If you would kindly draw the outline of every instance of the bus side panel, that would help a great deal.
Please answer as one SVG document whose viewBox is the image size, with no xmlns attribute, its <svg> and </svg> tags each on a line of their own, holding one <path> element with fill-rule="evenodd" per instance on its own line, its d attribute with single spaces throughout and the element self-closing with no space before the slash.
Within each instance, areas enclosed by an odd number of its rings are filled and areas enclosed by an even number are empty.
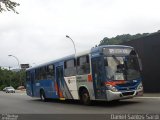
<svg viewBox="0 0 160 120">
<path fill-rule="evenodd" d="M 77 86 L 76 76 L 72 76 L 68 77 L 64 77 L 65 82 L 64 80 L 65 84 L 65 90 L 67 99 L 75 99 L 75 100 L 79 99 L 78 93 Z"/>
<path fill-rule="evenodd" d="M 78 90 L 82 87 L 86 88 L 88 90 L 90 97 L 91 100 L 95 100 L 94 90 L 93 85 L 93 81 L 88 81 L 88 75 L 89 75 L 91 74 L 87 74 L 85 75 L 77 75 L 77 84 Z"/>
<path fill-rule="evenodd" d="M 39 86 L 36 87 L 38 88 L 37 91 L 39 95 L 40 93 L 40 89 L 43 89 L 45 92 L 46 98 L 58 98 L 56 90 L 54 86 L 55 86 L 53 80 L 40 80 L 39 82 Z"/>
<path fill-rule="evenodd" d="M 35 83 L 34 87 L 35 93 L 35 97 L 40 97 L 40 91 L 41 89 L 44 90 L 46 97 L 47 98 L 59 98 L 57 94 L 57 92 L 55 88 L 55 84 L 54 84 L 53 80 L 37 80 Z"/>
</svg>

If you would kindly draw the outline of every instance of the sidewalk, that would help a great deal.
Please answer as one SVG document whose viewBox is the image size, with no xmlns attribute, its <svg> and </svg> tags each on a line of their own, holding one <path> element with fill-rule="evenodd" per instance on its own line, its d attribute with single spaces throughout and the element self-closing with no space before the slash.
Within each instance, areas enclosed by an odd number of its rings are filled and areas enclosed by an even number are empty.
<svg viewBox="0 0 160 120">
<path fill-rule="evenodd" d="M 160 93 L 145 93 L 144 92 L 143 97 L 160 97 Z"/>
<path fill-rule="evenodd" d="M 17 90 L 14 92 L 19 93 L 26 93 L 26 90 Z"/>
</svg>

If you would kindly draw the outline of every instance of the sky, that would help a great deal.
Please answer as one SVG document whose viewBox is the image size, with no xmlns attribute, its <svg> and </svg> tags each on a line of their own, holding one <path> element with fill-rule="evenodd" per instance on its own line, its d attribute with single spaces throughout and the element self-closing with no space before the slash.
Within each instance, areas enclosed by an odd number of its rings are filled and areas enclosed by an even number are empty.
<svg viewBox="0 0 160 120">
<path fill-rule="evenodd" d="M 113 37 L 117 35 L 125 34 L 150 33 L 160 30 L 160 14 L 159 16 L 160 8 L 160 0 L 11 0 L 21 4 L 16 9 L 20 14 L 16 14 L 11 11 L 7 12 L 0 13 L 0 66 L 18 68 L 17 60 L 13 57 L 9 57 L 10 54 L 16 56 L 19 60 L 21 64 L 29 64 L 33 66 L 59 58 L 72 54 L 74 54 L 74 48 L 71 40 L 67 39 L 65 35 L 68 35 L 74 40 L 76 47 L 77 52 L 81 52 L 87 50 L 96 45 L 105 37 Z"/>
</svg>

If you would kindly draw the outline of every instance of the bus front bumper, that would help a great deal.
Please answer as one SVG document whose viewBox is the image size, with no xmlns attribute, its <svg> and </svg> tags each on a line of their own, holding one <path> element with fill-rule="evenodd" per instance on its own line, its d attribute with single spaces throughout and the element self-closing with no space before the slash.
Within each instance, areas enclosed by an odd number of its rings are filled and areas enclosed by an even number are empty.
<svg viewBox="0 0 160 120">
<path fill-rule="evenodd" d="M 107 101 L 119 100 L 123 99 L 127 99 L 132 98 L 138 96 L 143 96 L 143 90 L 136 90 L 132 91 L 118 92 L 114 92 L 110 90 L 106 90 Z"/>
</svg>

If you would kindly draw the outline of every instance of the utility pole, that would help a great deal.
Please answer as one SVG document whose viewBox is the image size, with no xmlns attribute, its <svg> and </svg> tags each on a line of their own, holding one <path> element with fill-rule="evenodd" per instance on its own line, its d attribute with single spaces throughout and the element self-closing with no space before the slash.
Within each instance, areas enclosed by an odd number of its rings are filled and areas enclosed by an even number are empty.
<svg viewBox="0 0 160 120">
<path fill-rule="evenodd" d="M 20 82 L 21 87 L 22 86 L 21 73 L 21 68 L 19 60 L 16 56 L 12 55 L 7 55 L 10 57 L 14 57 L 17 61 L 19 68 L 19 72 Z"/>
<path fill-rule="evenodd" d="M 10 83 L 9 83 L 11 87 L 11 78 L 9 74 L 9 79 Z M 9 65 L 9 70 L 10 72 L 10 68 L 11 68 Z"/>
<path fill-rule="evenodd" d="M 74 57 L 75 55 L 75 59 L 76 65 L 75 63 L 76 67 L 76 75 L 77 73 L 77 59 L 76 52 L 76 48 L 75 44 L 73 40 L 70 36 L 66 35 L 66 38 L 68 38 L 72 41 L 74 48 L 74 53 L 75 51 Z"/>
</svg>

